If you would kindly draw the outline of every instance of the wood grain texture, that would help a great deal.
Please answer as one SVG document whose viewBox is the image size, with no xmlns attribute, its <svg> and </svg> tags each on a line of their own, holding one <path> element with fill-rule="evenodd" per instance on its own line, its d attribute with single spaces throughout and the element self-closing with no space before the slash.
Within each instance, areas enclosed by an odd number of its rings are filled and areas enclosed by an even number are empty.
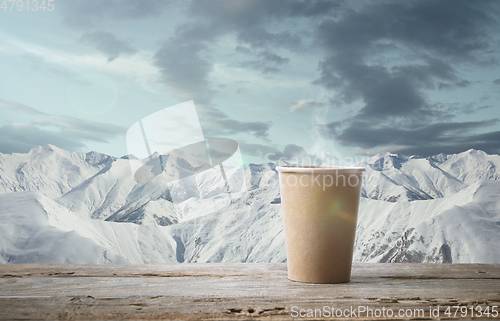
<svg viewBox="0 0 500 321">
<path fill-rule="evenodd" d="M 375 309 L 424 309 L 427 318 L 430 309 L 439 306 L 441 313 L 440 317 L 445 318 L 444 312 L 448 306 L 500 306 L 500 265 L 466 264 L 353 264 L 352 282 L 332 285 L 318 285 L 293 282 L 286 278 L 286 264 L 177 264 L 155 265 L 78 265 L 22 264 L 18 265 L 0 265 L 0 319 L 11 319 L 136 320 L 141 319 L 212 320 L 231 319 L 238 320 L 253 319 L 286 320 L 293 319 L 292 307 L 299 309 L 347 308 L 365 306 Z M 392 319 L 412 319 L 395 315 Z M 356 319 L 372 319 L 362 316 L 358 315 Z M 468 318 L 455 318 L 463 321 Z"/>
</svg>

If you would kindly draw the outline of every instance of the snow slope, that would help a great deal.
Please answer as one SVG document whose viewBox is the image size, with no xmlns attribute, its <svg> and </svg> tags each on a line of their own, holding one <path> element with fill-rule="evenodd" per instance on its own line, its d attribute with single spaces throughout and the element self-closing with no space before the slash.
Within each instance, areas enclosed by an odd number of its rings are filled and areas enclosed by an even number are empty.
<svg viewBox="0 0 500 321">
<path fill-rule="evenodd" d="M 500 257 L 500 197 L 500 181 L 480 181 L 449 197 L 422 201 L 389 203 L 377 200 L 361 199 L 354 256 L 354 260 L 360 262 L 396 262 L 419 263 L 427 262 L 452 263 L 500 263 Z"/>
<path fill-rule="evenodd" d="M 105 222 L 80 216 L 59 205 L 45 196 L 37 192 L 21 192 L 0 195 L 0 263 L 24 263 L 28 262 L 47 263 L 121 264 L 132 263 L 147 263 L 176 262 L 175 255 L 176 242 L 165 228 L 154 226 L 142 226 L 130 223 L 123 223 Z"/>
</svg>

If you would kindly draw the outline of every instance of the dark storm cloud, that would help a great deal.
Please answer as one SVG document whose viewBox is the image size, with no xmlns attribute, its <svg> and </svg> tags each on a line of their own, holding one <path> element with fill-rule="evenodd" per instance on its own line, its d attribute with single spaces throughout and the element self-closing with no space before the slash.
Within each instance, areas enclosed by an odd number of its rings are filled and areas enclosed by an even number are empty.
<svg viewBox="0 0 500 321">
<path fill-rule="evenodd" d="M 347 146 L 359 147 L 367 149 L 382 147 L 388 145 L 397 146 L 392 151 L 407 155 L 411 155 L 428 156 L 443 152 L 457 153 L 472 148 L 481 149 L 489 153 L 497 153 L 500 151 L 499 140 L 499 132 L 492 132 L 484 134 L 474 134 L 475 130 L 486 128 L 499 123 L 498 119 L 473 122 L 450 122 L 436 123 L 428 125 L 419 125 L 407 128 L 392 126 L 377 126 L 367 122 L 354 122 L 344 129 L 339 129 L 340 123 L 334 123 L 323 126 L 323 134 L 328 135 L 327 138 L 333 138 L 343 142 Z"/>
<path fill-rule="evenodd" d="M 245 68 L 254 69 L 260 71 L 265 74 L 270 73 L 274 73 L 279 72 L 279 66 L 289 63 L 289 59 L 281 56 L 270 51 L 266 50 L 262 50 L 256 51 L 246 47 L 238 46 L 235 50 L 240 53 L 254 55 L 256 59 L 244 61 L 238 65 Z"/>
<path fill-rule="evenodd" d="M 270 19 L 285 18 L 313 17 L 330 15 L 343 6 L 343 1 L 307 0 L 298 1 L 278 0 L 269 1 L 267 0 L 237 0 L 233 1 L 217 0 L 212 1 L 193 1 L 188 12 L 215 21 L 220 22 L 230 28 L 246 29 L 246 28 L 258 26 Z"/>
<path fill-rule="evenodd" d="M 417 142 L 431 145 L 437 142 L 456 142 L 459 137 L 473 129 L 483 128 L 498 123 L 498 120 L 487 120 L 489 121 L 467 122 L 448 122 L 419 126 L 414 128 L 380 127 L 373 127 L 368 124 L 356 123 L 342 131 L 338 137 L 348 145 L 359 146 L 364 148 L 375 147 L 380 147 L 387 144 L 398 145 L 405 145 L 409 142 Z"/>
<path fill-rule="evenodd" d="M 463 79 L 454 83 L 448 83 L 438 82 L 437 84 L 437 88 L 445 90 L 459 88 L 464 88 L 469 86 L 474 83 L 473 82 Z"/>
<path fill-rule="evenodd" d="M 155 65 L 160 69 L 161 79 L 172 92 L 182 100 L 193 100 L 197 103 L 210 103 L 212 98 L 213 90 L 210 85 L 209 79 L 209 75 L 213 68 L 212 64 L 201 57 L 201 53 L 208 48 L 204 43 L 182 41 L 179 39 L 174 39 L 166 42 L 154 56 Z"/>
<path fill-rule="evenodd" d="M 453 115 L 450 113 L 464 114 L 471 115 L 483 110 L 494 108 L 494 106 L 492 105 L 478 105 L 474 103 L 454 103 L 452 104 L 448 104 L 448 106 L 444 104 L 437 104 L 436 103 L 435 108 L 441 108 L 441 112 L 446 115 L 447 114 L 448 114 L 450 119 Z"/>
<path fill-rule="evenodd" d="M 404 2 L 396 1 L 371 3 L 358 11 L 350 10 L 339 20 L 327 20 L 321 23 L 318 31 L 319 41 L 327 48 L 335 52 L 349 52 L 353 54 L 364 55 L 371 54 L 365 50 L 382 40 L 392 40 L 411 47 L 412 50 L 420 51 L 423 49 L 430 50 L 433 54 L 452 58 L 476 60 L 474 52 L 488 47 L 488 40 L 485 32 L 488 25 L 495 22 L 494 13 L 498 11 L 495 1 L 460 1 L 448 0 L 446 1 L 408 1 Z"/>
<path fill-rule="evenodd" d="M 498 2 L 490 1 L 390 1 L 386 2 L 372 2 L 358 10 L 349 9 L 339 19 L 327 19 L 320 23 L 316 33 L 317 39 L 327 56 L 319 65 L 320 76 L 315 82 L 336 92 L 335 98 L 337 107 L 357 101 L 362 101 L 362 106 L 355 116 L 344 120 L 342 126 L 335 124 L 319 125 L 324 138 L 336 139 L 343 145 L 365 148 L 373 148 L 377 146 L 407 146 L 405 153 L 419 152 L 424 155 L 440 146 L 448 146 L 450 150 L 458 150 L 464 146 L 475 149 L 475 142 L 492 150 L 494 141 L 481 142 L 473 130 L 482 130 L 490 122 L 462 123 L 435 123 L 466 112 L 466 108 L 444 110 L 429 102 L 424 90 L 442 90 L 469 86 L 472 82 L 459 76 L 455 68 L 463 63 L 483 65 L 495 58 L 488 55 L 491 32 L 499 23 L 494 17 L 499 11 Z M 458 133 L 462 141 L 449 138 L 450 133 Z"/>
<path fill-rule="evenodd" d="M 138 51 L 128 42 L 120 39 L 119 39 L 114 35 L 108 32 L 102 31 L 95 31 L 91 32 L 86 32 L 81 36 L 80 41 L 83 43 L 91 46 L 105 54 L 108 58 L 109 63 L 123 54 L 132 54 Z"/>
<path fill-rule="evenodd" d="M 289 31 L 277 31 L 271 26 L 271 22 L 282 21 L 288 18 L 309 17 L 329 14 L 341 6 L 341 2 L 321 1 L 283 1 L 248 0 L 226 1 L 214 0 L 216 1 L 191 1 L 187 10 L 188 22 L 178 26 L 174 36 L 166 41 L 154 56 L 154 63 L 160 69 L 161 79 L 173 92 L 176 96 L 183 100 L 193 99 L 196 103 L 211 103 L 213 96 L 216 92 L 209 81 L 213 66 L 212 61 L 206 58 L 221 37 L 229 34 L 235 35 L 238 42 L 246 47 L 246 55 L 250 55 L 253 59 L 245 59 L 240 66 L 256 69 L 264 73 L 273 73 L 280 71 L 278 67 L 287 63 L 290 59 L 275 53 L 275 48 L 296 48 L 301 42 L 299 37 Z"/>
<path fill-rule="evenodd" d="M 435 155 L 440 153 L 453 154 L 462 152 L 472 148 L 484 151 L 489 154 L 500 154 L 500 147 L 498 143 L 500 140 L 500 131 L 494 131 L 486 134 L 478 135 L 465 136 L 447 143 L 445 141 L 441 144 L 431 144 L 427 146 L 421 145 L 397 149 L 396 152 L 406 155 L 420 155 L 424 157 Z"/>
<path fill-rule="evenodd" d="M 345 122 L 337 121 L 339 122 L 334 122 L 327 124 L 321 124 L 317 125 L 318 129 L 319 132 L 322 137 L 326 139 L 337 139 L 341 132 L 342 128 L 344 128 L 346 124 Z"/>
<path fill-rule="evenodd" d="M 268 142 L 268 132 L 272 124 L 271 122 L 248 121 L 240 121 L 232 118 L 228 115 L 217 108 L 211 107 L 207 107 L 203 108 L 198 108 L 200 120 L 202 125 L 204 134 L 209 137 L 223 137 L 241 133 L 247 133 Z"/>
<path fill-rule="evenodd" d="M 242 30 L 238 33 L 237 38 L 240 43 L 247 44 L 253 48 L 268 48 L 277 47 L 286 48 L 292 50 L 296 50 L 300 48 L 304 45 L 301 36 L 288 31 L 276 32 L 272 32 L 261 27 L 257 26 L 250 29 Z"/>
<path fill-rule="evenodd" d="M 424 113 L 429 113 L 426 109 L 425 100 L 415 87 L 411 78 L 392 73 L 383 66 L 369 66 L 352 57 L 343 57 L 340 61 L 336 58 L 332 58 L 326 61 L 321 64 L 321 77 L 320 82 L 323 86 L 340 90 L 341 97 L 345 103 L 350 103 L 359 99 L 363 100 L 365 105 L 356 117 L 359 118 L 366 118 L 371 117 L 382 118 L 396 116 L 418 115 Z M 338 76 L 333 76 L 333 73 L 338 73 Z"/>
<path fill-rule="evenodd" d="M 448 63 L 440 59 L 432 58 L 428 58 L 425 64 L 411 64 L 400 66 L 396 66 L 392 68 L 393 74 L 398 77 L 407 77 L 415 86 L 430 89 L 436 89 L 436 84 L 435 79 L 439 79 L 445 81 L 454 81 L 459 79 L 456 74 L 456 70 Z M 460 82 L 466 85 L 470 82 L 462 80 Z"/>
<path fill-rule="evenodd" d="M 26 114 L 34 117 L 30 124 L 18 123 L 11 123 L 0 128 L 0 152 L 6 153 L 17 152 L 26 152 L 36 146 L 45 145 L 50 143 L 71 151 L 79 150 L 85 147 L 85 142 L 92 141 L 105 143 L 112 139 L 125 134 L 126 129 L 120 126 L 104 123 L 85 120 L 70 116 L 48 114 L 31 107 L 21 104 L 0 99 L 0 109 L 8 109 L 12 111 Z"/>
<path fill-rule="evenodd" d="M 493 82 L 494 84 L 499 85 L 500 85 L 500 79 L 495 79 Z"/>
<path fill-rule="evenodd" d="M 153 62 L 160 70 L 160 79 L 175 96 L 182 100 L 194 100 L 195 103 L 202 104 L 211 104 L 215 91 L 210 82 L 210 75 L 213 69 L 213 63 L 203 56 L 210 52 L 211 44 L 217 40 L 223 33 L 221 28 L 212 24 L 208 25 L 200 22 L 191 22 L 178 26 L 174 36 L 164 42 L 153 58 Z"/>
<path fill-rule="evenodd" d="M 85 27 L 101 24 L 110 20 L 118 20 L 137 19 L 160 14 L 171 2 L 163 0 L 108 0 L 104 1 L 98 0 L 73 0 L 69 1 L 62 1 L 57 4 L 62 11 L 64 16 L 64 22 L 72 26 Z"/>
<path fill-rule="evenodd" d="M 342 2 L 320 1 L 286 1 L 282 0 L 270 1 L 259 0 L 221 1 L 191 1 L 187 10 L 188 22 L 177 26 L 174 36 L 167 40 L 156 53 L 153 61 L 160 71 L 162 81 L 173 94 L 181 100 L 193 100 L 198 105 L 210 106 L 211 110 L 219 110 L 213 106 L 213 98 L 217 91 L 211 84 L 211 74 L 215 66 L 209 58 L 212 49 L 223 36 L 234 35 L 238 42 L 235 52 L 246 56 L 238 66 L 254 69 L 266 74 L 278 73 L 280 67 L 288 64 L 289 58 L 275 52 L 277 48 L 297 48 L 301 46 L 301 37 L 289 31 L 275 30 L 272 23 L 277 21 L 281 22 L 289 18 L 304 17 L 308 18 L 331 14 L 341 6 Z M 240 133 L 248 133 L 268 142 L 268 133 L 271 123 L 265 122 L 249 122 L 237 120 L 225 115 L 216 115 L 212 112 L 205 115 L 208 119 L 204 128 L 214 135 L 230 135 Z"/>
</svg>

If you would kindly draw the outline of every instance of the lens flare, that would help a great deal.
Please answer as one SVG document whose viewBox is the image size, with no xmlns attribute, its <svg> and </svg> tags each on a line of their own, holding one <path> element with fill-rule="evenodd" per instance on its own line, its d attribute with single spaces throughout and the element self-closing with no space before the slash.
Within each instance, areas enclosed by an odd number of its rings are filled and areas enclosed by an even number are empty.
<svg viewBox="0 0 500 321">
<path fill-rule="evenodd" d="M 337 200 L 332 204 L 331 209 L 330 207 L 332 213 L 336 214 L 341 207 L 343 202 L 342 199 L 339 199 Z"/>
<path fill-rule="evenodd" d="M 337 199 L 332 205 L 330 208 L 332 214 L 336 216 L 338 218 L 344 221 L 355 224 L 357 223 L 357 219 L 356 216 L 354 216 L 345 211 L 341 210 L 342 206 L 342 204 L 345 202 L 341 199 Z"/>
</svg>

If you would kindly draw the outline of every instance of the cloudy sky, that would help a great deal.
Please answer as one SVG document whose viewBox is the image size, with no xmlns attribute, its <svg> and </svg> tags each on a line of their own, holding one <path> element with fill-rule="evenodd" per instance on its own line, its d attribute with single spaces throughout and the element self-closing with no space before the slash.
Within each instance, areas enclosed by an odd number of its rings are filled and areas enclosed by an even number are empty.
<svg viewBox="0 0 500 321">
<path fill-rule="evenodd" d="M 230 137 L 238 142 L 246 162 L 264 162 L 282 157 L 318 156 L 330 159 L 371 155 L 385 151 L 426 156 L 441 153 L 456 153 L 473 148 L 492 153 L 500 153 L 500 1 L 336 1 L 234 0 L 230 1 L 94 0 L 56 0 L 52 11 L 14 6 L 0 9 L 0 153 L 28 152 L 32 147 L 49 143 L 68 150 L 84 152 L 94 150 L 120 157 L 127 154 L 125 134 L 132 125 L 150 114 L 193 99 L 205 137 Z"/>
</svg>

